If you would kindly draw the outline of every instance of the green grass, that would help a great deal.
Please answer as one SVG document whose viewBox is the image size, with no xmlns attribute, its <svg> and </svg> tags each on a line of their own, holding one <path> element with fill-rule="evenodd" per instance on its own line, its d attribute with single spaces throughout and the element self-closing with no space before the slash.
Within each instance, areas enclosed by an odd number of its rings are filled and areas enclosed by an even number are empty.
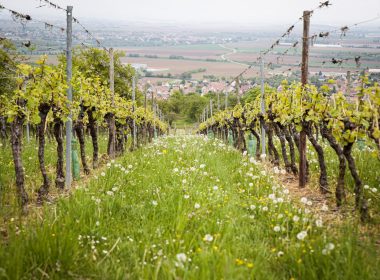
<svg viewBox="0 0 380 280">
<path fill-rule="evenodd" d="M 376 279 L 380 272 L 378 253 L 374 237 L 359 232 L 358 221 L 354 216 L 339 224 L 328 224 L 318 227 L 316 221 L 321 217 L 314 217 L 307 206 L 291 199 L 286 190 L 280 185 L 259 165 L 218 141 L 212 141 L 195 136 L 161 138 L 153 144 L 128 154 L 111 164 L 86 184 L 82 184 L 70 197 L 62 198 L 55 204 L 39 209 L 28 218 L 8 220 L 0 247 L 0 279 L 155 279 Z M 306 232 L 307 236 L 302 240 L 300 232 Z"/>
</svg>

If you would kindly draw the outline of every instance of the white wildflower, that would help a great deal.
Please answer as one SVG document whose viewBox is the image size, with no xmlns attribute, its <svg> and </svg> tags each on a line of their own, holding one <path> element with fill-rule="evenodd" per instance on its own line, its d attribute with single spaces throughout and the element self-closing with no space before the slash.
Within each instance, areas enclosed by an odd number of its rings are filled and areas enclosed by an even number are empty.
<svg viewBox="0 0 380 280">
<path fill-rule="evenodd" d="M 325 203 L 321 208 L 322 211 L 328 211 L 329 209 L 327 205 Z"/>
<path fill-rule="evenodd" d="M 195 203 L 194 207 L 195 209 L 199 209 L 201 207 L 199 203 Z"/>
<path fill-rule="evenodd" d="M 213 240 L 213 236 L 209 234 L 206 234 L 203 239 L 203 241 L 210 242 L 214 241 Z"/>
<path fill-rule="evenodd" d="M 182 263 L 186 262 L 187 258 L 187 257 L 185 253 L 180 253 L 176 255 L 176 259 L 180 262 Z"/>
<path fill-rule="evenodd" d="M 307 232 L 305 231 L 301 231 L 301 232 L 297 234 L 297 239 L 302 240 L 304 240 L 306 238 L 307 234 Z"/>
<path fill-rule="evenodd" d="M 323 225 L 323 221 L 321 219 L 317 219 L 316 222 L 316 226 L 318 227 L 322 227 Z"/>
</svg>

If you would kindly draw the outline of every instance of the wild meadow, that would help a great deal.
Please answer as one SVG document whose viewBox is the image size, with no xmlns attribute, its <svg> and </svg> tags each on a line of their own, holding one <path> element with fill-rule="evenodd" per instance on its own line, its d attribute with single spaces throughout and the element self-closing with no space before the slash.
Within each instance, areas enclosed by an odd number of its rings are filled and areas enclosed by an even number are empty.
<svg viewBox="0 0 380 280">
<path fill-rule="evenodd" d="M 79 181 L 69 194 L 58 195 L 53 203 L 47 203 L 42 207 L 29 207 L 29 217 L 19 216 L 13 211 L 9 211 L 2 221 L 0 251 L 0 279 L 378 279 L 380 268 L 378 227 L 370 223 L 363 225 L 354 213 L 343 219 L 330 219 L 337 214 L 334 204 L 327 201 L 323 205 L 308 197 L 297 197 L 277 178 L 284 170 L 273 168 L 237 151 L 220 140 L 212 140 L 205 137 L 187 135 L 160 137 L 151 144 L 109 162 L 85 180 Z M 375 181 L 366 190 L 378 203 Z M 1 171 L 11 172 L 2 162 Z M 2 176 L 3 184 L 7 182 L 8 175 Z M 27 147 L 24 155 L 28 157 Z"/>
</svg>

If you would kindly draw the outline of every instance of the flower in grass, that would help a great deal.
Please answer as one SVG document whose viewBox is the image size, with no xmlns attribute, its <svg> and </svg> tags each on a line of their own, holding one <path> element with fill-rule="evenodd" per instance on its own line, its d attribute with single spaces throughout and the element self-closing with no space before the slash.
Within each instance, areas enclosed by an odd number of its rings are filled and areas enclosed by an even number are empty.
<svg viewBox="0 0 380 280">
<path fill-rule="evenodd" d="M 200 167 L 200 169 L 204 169 L 206 165 L 205 164 L 201 164 Z"/>
<path fill-rule="evenodd" d="M 110 196 L 113 196 L 114 194 L 114 192 L 112 191 L 107 191 L 106 194 Z"/>
<path fill-rule="evenodd" d="M 276 232 L 279 232 L 281 229 L 281 227 L 277 225 L 272 229 Z"/>
<path fill-rule="evenodd" d="M 128 164 L 128 168 L 131 169 L 134 167 L 130 164 L 129 166 Z"/>
<path fill-rule="evenodd" d="M 268 207 L 266 206 L 265 206 L 261 209 L 264 211 L 268 211 Z"/>
<path fill-rule="evenodd" d="M 335 246 L 333 243 L 328 243 L 326 246 L 327 249 L 331 251 L 332 250 L 336 247 Z"/>
<path fill-rule="evenodd" d="M 308 200 L 306 197 L 303 197 L 299 200 L 302 202 L 300 203 L 307 204 Z"/>
<path fill-rule="evenodd" d="M 333 249 L 334 251 L 335 245 L 332 243 L 328 243 L 328 245 L 327 243 L 325 247 L 322 251 L 322 254 L 325 255 L 329 254 Z"/>
<path fill-rule="evenodd" d="M 297 239 L 301 240 L 301 241 L 305 239 L 307 235 L 307 232 L 306 231 L 302 231 L 297 234 Z"/>
<path fill-rule="evenodd" d="M 375 192 L 376 194 L 377 190 L 376 188 L 372 188 L 371 190 L 374 194 Z"/>
<path fill-rule="evenodd" d="M 186 254 L 184 253 L 180 253 L 176 255 L 176 259 L 181 263 L 182 263 L 186 262 L 187 258 Z"/>
<path fill-rule="evenodd" d="M 325 203 L 321 208 L 322 211 L 328 211 L 329 209 L 327 205 Z"/>
<path fill-rule="evenodd" d="M 174 168 L 173 171 L 175 173 L 176 173 L 180 170 L 178 168 Z"/>
<path fill-rule="evenodd" d="M 105 172 L 101 172 L 101 176 L 104 177 L 106 176 L 106 173 Z"/>
<path fill-rule="evenodd" d="M 261 159 L 265 159 L 266 158 L 266 154 L 261 154 L 260 157 Z"/>
<path fill-rule="evenodd" d="M 153 200 L 152 203 L 153 206 L 157 206 L 158 204 L 159 203 L 155 200 Z"/>
<path fill-rule="evenodd" d="M 194 208 L 196 209 L 198 209 L 202 206 L 198 203 L 195 203 Z"/>
<path fill-rule="evenodd" d="M 295 222 L 298 222 L 300 220 L 299 216 L 295 215 L 293 218 L 294 223 Z"/>
<path fill-rule="evenodd" d="M 323 225 L 323 221 L 321 219 L 317 219 L 316 222 L 316 226 L 318 227 L 322 227 Z"/>
<path fill-rule="evenodd" d="M 207 234 L 203 237 L 203 241 L 208 242 L 212 242 L 213 240 L 213 236 L 209 234 Z"/>
<path fill-rule="evenodd" d="M 218 186 L 214 186 L 213 189 L 215 191 L 219 190 L 218 189 Z"/>
<path fill-rule="evenodd" d="M 256 208 L 256 206 L 254 205 L 250 205 L 250 209 L 253 210 L 257 209 Z"/>
<path fill-rule="evenodd" d="M 190 196 L 187 194 L 185 194 L 184 197 L 185 199 L 189 199 Z"/>
<path fill-rule="evenodd" d="M 363 189 L 364 188 L 365 189 L 369 189 L 370 188 L 369 185 L 364 185 Z"/>
<path fill-rule="evenodd" d="M 282 257 L 284 254 L 284 252 L 283 251 L 279 251 L 277 254 L 278 257 Z"/>
<path fill-rule="evenodd" d="M 98 221 L 96 221 L 95 225 L 98 226 L 100 225 L 100 222 Z"/>
</svg>

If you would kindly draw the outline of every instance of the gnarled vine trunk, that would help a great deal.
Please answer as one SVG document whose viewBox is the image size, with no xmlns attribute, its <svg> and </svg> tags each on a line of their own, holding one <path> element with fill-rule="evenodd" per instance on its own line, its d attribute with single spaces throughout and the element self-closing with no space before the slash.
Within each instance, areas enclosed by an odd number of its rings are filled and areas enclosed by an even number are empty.
<svg viewBox="0 0 380 280">
<path fill-rule="evenodd" d="M 340 207 L 345 199 L 346 198 L 345 189 L 344 176 L 345 178 L 346 164 L 345 157 L 343 153 L 343 149 L 341 147 L 337 142 L 331 133 L 327 128 L 325 124 L 324 124 L 321 129 L 321 135 L 326 139 L 327 139 L 330 145 L 333 149 L 337 155 L 339 159 L 339 169 L 337 185 L 335 194 L 336 198 L 337 206 Z"/>
<path fill-rule="evenodd" d="M 320 169 L 320 176 L 319 181 L 320 187 L 320 191 L 325 194 L 330 192 L 329 189 L 327 177 L 327 172 L 324 155 L 323 149 L 314 136 L 312 126 L 313 125 L 309 124 L 304 127 L 304 128 L 308 138 L 312 144 L 316 152 L 317 152 L 319 165 Z"/>
<path fill-rule="evenodd" d="M 273 123 L 276 135 L 279 137 L 280 141 L 282 154 L 285 166 L 286 171 L 289 173 L 292 171 L 291 164 L 290 164 L 287 152 L 286 143 L 285 137 L 283 132 L 280 127 L 277 123 Z"/>
<path fill-rule="evenodd" d="M 260 136 L 251 126 L 250 130 L 252 134 L 253 134 L 256 139 L 257 144 L 256 147 L 256 159 L 260 159 L 260 155 L 261 153 L 260 151 L 261 147 L 261 143 Z"/>
<path fill-rule="evenodd" d="M 356 168 L 355 161 L 353 157 L 352 156 L 352 151 L 353 143 L 349 143 L 343 147 L 343 153 L 344 155 L 347 160 L 349 169 L 353 178 L 354 178 L 355 184 L 354 192 L 355 194 L 355 204 L 357 209 L 359 209 L 361 216 L 362 221 L 364 221 L 368 220 L 368 204 L 366 199 L 364 198 L 363 193 L 362 186 L 362 182 Z"/>
<path fill-rule="evenodd" d="M 38 203 L 42 203 L 43 199 L 45 198 L 49 191 L 50 183 L 46 169 L 45 164 L 45 129 L 47 117 L 51 107 L 49 104 L 43 103 L 39 105 L 39 115 L 41 120 L 38 126 L 38 157 L 40 170 L 43 177 L 43 183 L 41 187 L 39 188 L 37 201 Z"/>
<path fill-rule="evenodd" d="M 264 119 L 261 116 L 260 118 L 260 122 L 264 129 L 267 135 L 268 141 L 268 150 L 269 154 L 272 158 L 272 163 L 277 166 L 279 166 L 279 155 L 277 150 L 273 142 L 273 129 L 270 124 L 265 123 Z"/>
<path fill-rule="evenodd" d="M 1 116 L 0 117 L 0 137 L 2 141 L 3 146 L 5 147 L 6 145 L 7 133 L 6 126 L 6 122 L 5 117 Z"/>
<path fill-rule="evenodd" d="M 57 117 L 56 113 L 59 111 L 59 108 L 53 108 L 54 126 L 53 125 L 54 134 L 57 144 L 57 155 L 56 172 L 56 176 L 55 183 L 57 188 L 60 189 L 64 189 L 65 177 L 63 169 L 64 162 L 63 153 L 63 139 L 62 135 L 63 133 L 62 129 L 63 127 L 63 123 L 61 119 Z"/>
<path fill-rule="evenodd" d="M 15 170 L 16 181 L 16 185 L 19 201 L 19 202 L 25 212 L 28 202 L 28 196 L 25 190 L 25 175 L 22 160 L 22 146 L 23 128 L 23 124 L 25 119 L 25 115 L 17 115 L 13 121 L 10 126 L 11 130 L 11 143 L 13 159 Z M 21 102 L 18 102 L 20 106 Z"/>
<path fill-rule="evenodd" d="M 83 120 L 86 108 L 82 105 L 80 107 L 80 112 L 78 116 L 78 120 L 75 122 L 74 127 L 80 146 L 80 152 L 82 165 L 84 170 L 85 174 L 89 174 L 90 170 L 87 163 L 85 149 L 85 142 L 84 127 Z"/>
<path fill-rule="evenodd" d="M 296 165 L 295 151 L 293 139 L 291 136 L 289 131 L 287 127 L 280 125 L 280 129 L 283 131 L 286 141 L 288 142 L 290 154 L 291 163 L 290 163 L 293 174 L 296 175 L 298 174 L 298 169 Z"/>
<path fill-rule="evenodd" d="M 89 128 L 92 141 L 93 149 L 93 167 L 95 170 L 98 166 L 98 157 L 99 153 L 98 138 L 97 132 L 96 121 L 93 115 L 93 113 L 95 110 L 95 108 L 91 108 L 87 110 L 87 113 L 89 121 Z"/>
<path fill-rule="evenodd" d="M 110 158 L 114 158 L 115 156 L 115 136 L 116 132 L 115 125 L 115 119 L 114 114 L 110 113 L 107 113 L 105 117 L 106 121 L 107 120 L 109 136 L 108 138 L 107 153 Z"/>
</svg>

